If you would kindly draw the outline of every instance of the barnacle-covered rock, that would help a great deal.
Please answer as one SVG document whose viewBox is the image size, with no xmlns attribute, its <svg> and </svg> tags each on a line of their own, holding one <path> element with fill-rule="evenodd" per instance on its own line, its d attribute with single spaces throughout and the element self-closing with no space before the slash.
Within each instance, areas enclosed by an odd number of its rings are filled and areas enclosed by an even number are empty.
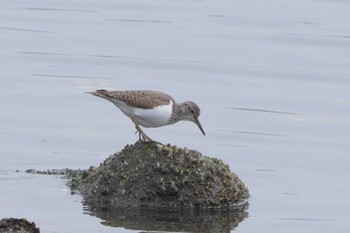
<svg viewBox="0 0 350 233">
<path fill-rule="evenodd" d="M 229 169 L 228 165 L 219 159 L 207 157 L 196 151 L 169 145 L 164 145 L 157 143 L 150 143 L 138 142 L 133 145 L 128 145 L 120 152 L 110 156 L 98 167 L 89 169 L 74 175 L 71 180 L 71 188 L 81 193 L 88 205 L 108 208 L 113 207 L 176 207 L 223 208 L 235 208 L 240 205 L 245 204 L 249 195 L 248 190 L 242 181 L 233 173 Z"/>
<path fill-rule="evenodd" d="M 34 222 L 30 222 L 26 219 L 22 218 L 21 219 L 13 218 L 4 218 L 0 220 L 0 233 L 40 233 L 40 229 L 36 227 L 35 223 Z"/>
</svg>

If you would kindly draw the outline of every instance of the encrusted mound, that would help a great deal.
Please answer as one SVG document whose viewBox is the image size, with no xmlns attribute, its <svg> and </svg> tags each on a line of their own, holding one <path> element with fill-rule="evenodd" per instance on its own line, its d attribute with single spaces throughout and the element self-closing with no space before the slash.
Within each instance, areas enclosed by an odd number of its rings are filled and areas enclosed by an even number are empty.
<svg viewBox="0 0 350 233">
<path fill-rule="evenodd" d="M 217 159 L 204 156 L 197 151 L 179 148 L 173 146 L 154 143 L 148 143 L 138 142 L 133 145 L 128 145 L 120 152 L 112 155 L 108 158 L 96 168 L 92 167 L 71 180 L 71 187 L 81 193 L 88 205 L 110 207 L 137 207 L 141 206 L 154 207 L 187 207 L 218 208 L 227 208 L 236 207 L 245 202 L 249 195 L 248 190 L 242 181 L 234 173 L 230 172 L 228 165 Z"/>
<path fill-rule="evenodd" d="M 0 233 L 40 233 L 40 229 L 36 227 L 35 223 L 33 222 L 28 222 L 28 220 L 23 218 L 22 219 L 12 218 L 4 218 L 0 220 Z"/>
</svg>

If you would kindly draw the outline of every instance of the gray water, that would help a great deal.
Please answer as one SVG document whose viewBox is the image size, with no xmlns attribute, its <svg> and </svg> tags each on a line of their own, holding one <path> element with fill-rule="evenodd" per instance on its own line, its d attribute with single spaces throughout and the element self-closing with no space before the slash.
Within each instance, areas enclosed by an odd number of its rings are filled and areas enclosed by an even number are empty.
<svg viewBox="0 0 350 233">
<path fill-rule="evenodd" d="M 228 163 L 232 171 L 238 174 L 250 189 L 248 216 L 233 229 L 238 232 L 350 232 L 349 214 L 350 86 L 350 2 L 338 0 L 331 1 L 325 0 L 208 1 L 180 0 L 121 1 L 117 0 L 85 1 L 3 0 L 0 6 L 0 82 L 0 217 L 25 217 L 37 223 L 43 232 L 138 232 L 148 229 L 109 224 L 102 216 L 85 209 L 80 195 L 71 195 L 61 177 L 24 174 L 24 169 L 79 168 L 84 169 L 92 165 L 96 166 L 108 156 L 137 140 L 132 122 L 109 102 L 83 93 L 101 88 L 122 90 L 135 89 L 151 89 L 167 92 L 179 102 L 193 100 L 202 108 L 200 119 L 207 135 L 203 136 L 193 123 L 181 122 L 172 126 L 144 130 L 149 136 L 159 141 L 198 150 L 204 154 L 217 157 Z"/>
</svg>

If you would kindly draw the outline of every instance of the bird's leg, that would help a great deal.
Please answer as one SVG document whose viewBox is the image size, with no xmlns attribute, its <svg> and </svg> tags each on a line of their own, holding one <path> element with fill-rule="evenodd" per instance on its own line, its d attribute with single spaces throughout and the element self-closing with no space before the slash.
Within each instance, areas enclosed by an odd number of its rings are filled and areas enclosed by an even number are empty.
<svg viewBox="0 0 350 233">
<path fill-rule="evenodd" d="M 137 129 L 136 133 L 139 133 L 139 139 L 140 139 L 145 142 L 149 142 L 153 141 L 152 139 L 145 134 L 139 126 L 140 125 L 135 125 L 136 130 Z"/>
<path fill-rule="evenodd" d="M 136 128 L 139 132 L 139 137 L 142 141 L 147 142 L 152 142 L 153 140 L 145 134 L 139 126 L 136 127 Z"/>
<path fill-rule="evenodd" d="M 131 118 L 132 121 L 134 122 L 136 130 L 138 131 L 134 132 L 136 133 L 134 134 L 139 133 L 139 139 L 145 142 L 152 142 L 153 140 L 145 134 L 141 128 L 140 127 L 136 120 L 136 116 L 134 115 L 132 115 Z"/>
</svg>

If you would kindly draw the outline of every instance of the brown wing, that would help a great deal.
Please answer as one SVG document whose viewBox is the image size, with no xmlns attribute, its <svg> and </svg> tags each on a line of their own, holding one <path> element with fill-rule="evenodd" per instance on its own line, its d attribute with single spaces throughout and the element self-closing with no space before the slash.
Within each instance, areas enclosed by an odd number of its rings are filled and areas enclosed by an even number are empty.
<svg viewBox="0 0 350 233">
<path fill-rule="evenodd" d="M 128 105 L 134 107 L 136 107 L 146 109 L 151 109 L 157 106 L 162 105 L 166 105 L 170 103 L 170 100 L 174 102 L 175 104 L 175 102 L 172 97 L 164 93 L 156 91 L 147 90 L 143 90 L 121 91 L 112 91 L 102 90 L 98 90 L 95 92 L 108 98 L 112 98 L 117 99 L 124 102 Z"/>
</svg>

